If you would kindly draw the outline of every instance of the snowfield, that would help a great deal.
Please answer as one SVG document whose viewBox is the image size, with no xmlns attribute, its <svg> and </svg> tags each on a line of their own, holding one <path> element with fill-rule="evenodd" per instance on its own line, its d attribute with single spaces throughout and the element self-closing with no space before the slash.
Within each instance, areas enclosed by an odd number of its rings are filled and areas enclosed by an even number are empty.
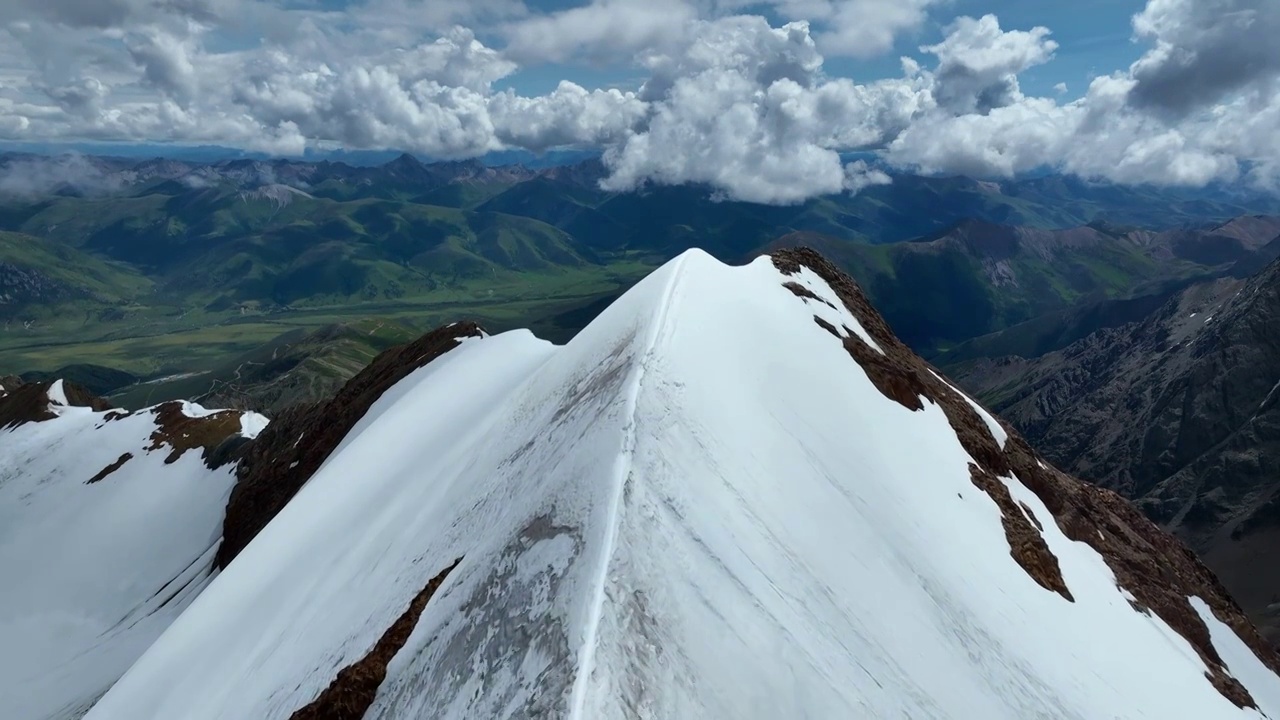
<svg viewBox="0 0 1280 720">
<path fill-rule="evenodd" d="M 1042 588 L 1013 560 L 997 504 L 970 481 L 969 458 L 942 410 L 930 402 L 918 413 L 882 395 L 839 342 L 813 320 L 816 311 L 874 343 L 851 314 L 796 297 L 767 257 L 734 269 L 691 250 L 637 284 L 566 346 L 556 347 L 522 331 L 468 340 L 386 392 L 294 500 L 199 594 L 89 713 L 90 720 L 285 718 L 320 695 L 341 668 L 362 658 L 429 580 L 461 557 L 392 661 L 366 718 L 900 718 L 1243 719 L 1263 716 L 1234 706 L 1210 685 L 1194 648 L 1159 619 L 1134 610 L 1100 555 L 1063 535 L 1038 497 L 1012 476 L 1002 481 L 1039 519 L 1075 602 Z M 193 476 L 190 480 L 144 476 L 106 512 L 68 517 L 82 501 L 52 490 L 48 502 L 69 504 L 18 542 L 5 534 L 4 551 L 38 548 L 27 574 L 1 592 L 6 610 L 27 599 L 26 617 L 50 614 L 40 633 L 99 634 L 114 617 L 145 614 L 125 585 L 148 588 L 208 559 L 218 531 L 192 492 L 225 498 L 230 478 Z M 1221 623 L 1209 627 L 1225 660 L 1270 717 L 1280 719 L 1280 681 Z M 56 586 L 42 578 L 70 544 L 106 540 L 120 545 L 119 560 L 96 561 Z M 81 628 L 86 607 L 100 608 L 103 594 L 122 596 L 93 628 Z M 811 272 L 798 280 L 821 300 L 837 296 Z M 4 486 L 6 513 L 25 490 Z M 162 610 L 165 623 L 181 610 L 175 602 Z"/>
<path fill-rule="evenodd" d="M 145 411 L 108 422 L 107 414 L 68 405 L 61 381 L 56 381 L 47 392 L 54 419 L 0 430 L 0 629 L 0 719 L 17 720 L 79 717 L 115 682 L 208 583 L 226 501 L 234 481 L 232 466 L 210 471 L 195 450 L 166 466 L 167 447 L 148 453 L 155 416 Z M 97 483 L 86 484 L 95 474 L 116 462 L 124 451 L 133 456 Z M 196 404 L 183 410 L 207 413 Z"/>
</svg>

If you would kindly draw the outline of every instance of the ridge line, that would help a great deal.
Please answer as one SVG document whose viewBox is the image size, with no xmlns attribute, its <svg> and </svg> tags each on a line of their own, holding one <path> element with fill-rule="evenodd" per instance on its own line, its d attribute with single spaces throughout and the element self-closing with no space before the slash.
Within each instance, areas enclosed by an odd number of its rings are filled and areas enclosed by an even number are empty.
<svg viewBox="0 0 1280 720">
<path fill-rule="evenodd" d="M 635 416 L 642 383 L 655 347 L 666 323 L 670 305 L 681 276 L 687 253 L 676 258 L 651 324 L 639 362 L 628 381 L 624 398 L 625 417 L 621 447 L 614 464 L 611 480 L 613 484 L 601 557 L 594 582 L 595 590 L 590 612 L 587 619 L 583 643 L 579 650 L 578 669 L 571 692 L 569 711 L 565 720 L 581 720 L 584 716 L 588 683 L 593 670 L 599 635 L 599 628 L 607 593 L 608 569 L 612 562 L 620 521 L 623 490 L 631 471 L 636 442 Z"/>
</svg>

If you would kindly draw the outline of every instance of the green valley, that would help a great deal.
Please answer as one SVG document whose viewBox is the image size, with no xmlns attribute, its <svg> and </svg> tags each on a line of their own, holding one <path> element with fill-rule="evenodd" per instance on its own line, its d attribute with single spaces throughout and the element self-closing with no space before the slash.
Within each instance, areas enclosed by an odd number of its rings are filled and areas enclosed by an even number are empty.
<svg viewBox="0 0 1280 720">
<path fill-rule="evenodd" d="M 380 331 L 353 343 L 373 323 L 400 338 L 458 319 L 475 319 L 494 331 L 527 326 L 552 341 L 566 341 L 611 299 L 662 262 L 695 246 L 730 262 L 742 262 L 771 247 L 809 243 L 837 261 L 862 282 L 902 338 L 926 353 L 1103 299 L 1134 296 L 1184 279 L 1224 272 L 1236 262 L 1256 262 L 1280 228 L 1265 219 L 1244 230 L 1220 231 L 1221 222 L 1250 211 L 1280 211 L 1271 200 L 1104 186 L 1053 178 L 996 184 L 960 178 L 896 177 L 893 184 L 786 207 L 724 201 L 704 187 L 649 187 L 633 193 L 605 193 L 596 183 L 605 171 L 598 161 L 534 171 L 516 166 L 490 168 L 475 162 L 423 164 L 407 155 L 383 166 L 358 168 L 335 163 L 235 161 L 207 164 L 160 161 L 109 164 L 123 174 L 112 192 L 0 198 L 0 370 L 29 374 L 85 364 L 135 376 L 143 383 L 116 395 L 127 404 L 214 393 L 218 387 L 271 387 L 266 404 L 319 391 L 382 347 Z M 244 378 L 246 368 L 261 368 L 263 351 L 274 356 L 276 370 Z"/>
</svg>

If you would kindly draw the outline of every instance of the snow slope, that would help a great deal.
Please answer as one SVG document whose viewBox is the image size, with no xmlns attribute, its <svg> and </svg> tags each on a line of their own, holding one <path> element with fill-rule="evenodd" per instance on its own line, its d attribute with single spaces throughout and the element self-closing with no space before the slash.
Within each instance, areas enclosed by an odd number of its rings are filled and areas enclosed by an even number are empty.
<svg viewBox="0 0 1280 720">
<path fill-rule="evenodd" d="M 0 719 L 23 720 L 78 717 L 117 680 L 208 582 L 213 553 L 220 536 L 223 510 L 234 479 L 231 466 L 210 471 L 196 451 L 186 452 L 171 464 L 164 464 L 171 447 L 148 451 L 157 428 L 155 415 L 147 410 L 108 421 L 109 414 L 69 405 L 60 380 L 46 390 L 53 419 L 0 430 Z M 133 456 L 97 482 L 86 483 L 128 451 Z M 263 419 L 249 414 L 250 422 L 260 425 Z M 203 408 L 193 405 L 184 408 L 204 413 Z"/>
<path fill-rule="evenodd" d="M 635 286 L 565 347 L 555 347 L 520 331 L 469 341 L 406 378 L 378 403 L 304 488 L 162 635 L 88 715 L 91 720 L 287 718 L 328 686 L 339 669 L 360 659 L 430 579 L 461 557 L 390 664 L 367 718 L 1080 718 L 1258 718 L 1258 710 L 1237 708 L 1211 686 L 1197 652 L 1158 617 L 1135 610 L 1100 555 L 1047 522 L 1043 533 L 1075 602 L 1039 586 L 1012 557 L 997 505 L 970 481 L 969 456 L 939 406 L 913 412 L 882 394 L 836 338 L 814 322 L 815 305 L 834 296 L 820 278 L 802 277 L 815 302 L 800 299 L 767 257 L 733 269 L 691 250 Z M 1223 655 L 1270 717 L 1280 718 L 1270 672 L 1225 637 Z M 1036 517 L 1051 519 L 1050 511 L 1014 476 L 1003 483 Z M 845 343 L 870 339 L 854 317 L 846 319 Z"/>
</svg>

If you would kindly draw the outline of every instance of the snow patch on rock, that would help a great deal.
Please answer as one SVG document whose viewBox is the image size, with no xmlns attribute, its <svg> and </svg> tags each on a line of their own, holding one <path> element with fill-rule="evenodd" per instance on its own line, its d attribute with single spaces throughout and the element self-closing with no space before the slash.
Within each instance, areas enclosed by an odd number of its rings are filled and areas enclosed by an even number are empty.
<svg viewBox="0 0 1280 720">
<path fill-rule="evenodd" d="M 245 412 L 240 416 L 241 431 L 241 435 L 247 438 L 256 438 L 266 427 L 269 421 L 265 416 L 252 412 Z"/>
</svg>

